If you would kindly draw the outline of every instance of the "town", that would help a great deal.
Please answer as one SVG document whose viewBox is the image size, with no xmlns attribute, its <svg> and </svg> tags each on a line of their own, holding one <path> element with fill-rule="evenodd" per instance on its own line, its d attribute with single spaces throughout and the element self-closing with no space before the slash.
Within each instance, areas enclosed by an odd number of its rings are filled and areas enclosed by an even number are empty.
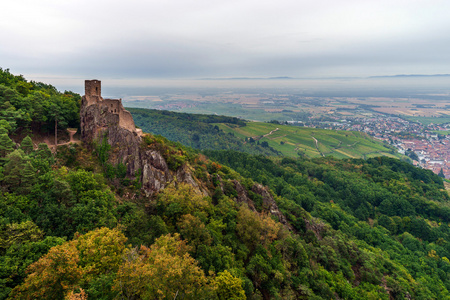
<svg viewBox="0 0 450 300">
<path fill-rule="evenodd" d="M 420 123 L 408 121 L 400 117 L 377 114 L 376 116 L 360 117 L 349 117 L 345 119 L 340 119 L 335 116 L 336 121 L 319 122 L 312 120 L 304 124 L 305 126 L 325 129 L 338 130 L 359 131 L 364 132 L 397 148 L 399 152 L 406 155 L 412 159 L 413 164 L 422 168 L 431 170 L 442 177 L 450 178 L 450 135 L 448 135 L 450 128 L 450 123 L 437 125 L 432 123 L 425 126 Z"/>
</svg>

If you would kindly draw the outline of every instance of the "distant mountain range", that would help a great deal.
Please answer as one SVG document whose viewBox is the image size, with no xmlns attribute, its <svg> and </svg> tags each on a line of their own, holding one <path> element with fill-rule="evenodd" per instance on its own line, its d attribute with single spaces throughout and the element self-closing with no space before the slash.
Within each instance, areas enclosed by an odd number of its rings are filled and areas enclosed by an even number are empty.
<svg viewBox="0 0 450 300">
<path fill-rule="evenodd" d="M 450 74 L 400 74 L 396 75 L 384 75 L 364 77 L 334 77 L 316 78 L 310 77 L 312 78 L 299 78 L 286 76 L 270 77 L 237 77 L 217 78 L 211 77 L 213 78 L 201 78 L 198 80 L 291 80 L 298 79 L 296 80 L 326 79 L 361 79 L 366 78 L 370 79 L 387 78 L 406 78 L 429 77 L 450 77 Z"/>
<path fill-rule="evenodd" d="M 406 77 L 404 78 L 419 77 L 450 77 L 450 74 L 433 74 L 429 75 L 423 74 L 401 74 L 397 75 L 393 75 L 375 76 L 371 76 L 367 78 L 399 78 Z"/>
<path fill-rule="evenodd" d="M 202 78 L 199 80 L 280 80 L 293 79 L 297 79 L 299 78 L 295 78 L 286 76 L 280 76 L 278 77 L 236 77 L 218 78 Z"/>
</svg>

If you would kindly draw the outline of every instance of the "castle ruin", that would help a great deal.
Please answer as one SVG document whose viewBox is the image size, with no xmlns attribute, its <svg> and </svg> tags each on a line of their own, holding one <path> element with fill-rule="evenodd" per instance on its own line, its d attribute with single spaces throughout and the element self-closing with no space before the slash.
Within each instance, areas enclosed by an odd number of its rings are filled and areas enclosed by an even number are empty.
<svg viewBox="0 0 450 300">
<path fill-rule="evenodd" d="M 91 150 L 105 141 L 112 147 L 108 152 L 108 163 L 113 166 L 123 164 L 127 168 L 126 177 L 132 180 L 139 180 L 143 190 L 148 196 L 153 194 L 164 188 L 169 182 L 173 181 L 174 176 L 169 169 L 167 163 L 161 153 L 154 149 L 143 148 L 142 139 L 142 130 L 136 128 L 131 113 L 124 109 L 121 99 L 103 99 L 101 95 L 101 82 L 98 80 L 85 80 L 85 94 L 82 98 L 80 110 L 80 116 L 81 138 Z M 178 182 L 189 182 L 193 181 L 192 177 L 181 169 L 176 174 Z"/>
<path fill-rule="evenodd" d="M 134 121 L 130 112 L 124 109 L 121 99 L 103 99 L 101 96 L 101 80 L 85 80 L 85 94 L 82 98 L 82 107 L 86 108 L 93 106 L 99 111 L 102 118 L 94 118 L 94 122 L 98 126 L 103 127 L 107 126 L 107 127 L 116 125 L 122 128 L 134 133 L 139 136 L 142 135 L 142 130 L 135 127 Z M 82 138 L 84 135 L 82 129 Z M 82 123 L 84 121 L 82 117 Z"/>
</svg>

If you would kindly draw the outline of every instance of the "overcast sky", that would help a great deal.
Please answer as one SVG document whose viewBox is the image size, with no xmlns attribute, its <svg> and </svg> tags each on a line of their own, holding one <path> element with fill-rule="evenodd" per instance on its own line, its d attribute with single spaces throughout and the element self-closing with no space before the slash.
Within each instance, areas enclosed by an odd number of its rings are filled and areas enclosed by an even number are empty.
<svg viewBox="0 0 450 300">
<path fill-rule="evenodd" d="M 10 69 L 13 74 L 22 74 L 29 79 L 37 78 L 50 83 L 61 79 L 80 80 L 87 78 L 110 79 L 237 77 L 263 77 L 286 76 L 305 78 L 414 74 L 450 74 L 450 0 L 205 0 L 26 0 L 2 1 L 0 24 L 0 67 Z"/>
</svg>

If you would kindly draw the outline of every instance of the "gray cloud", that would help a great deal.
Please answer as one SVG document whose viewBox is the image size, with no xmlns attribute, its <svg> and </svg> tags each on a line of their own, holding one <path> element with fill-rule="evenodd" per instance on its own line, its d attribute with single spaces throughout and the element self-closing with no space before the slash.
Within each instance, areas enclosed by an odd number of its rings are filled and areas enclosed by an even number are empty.
<svg viewBox="0 0 450 300">
<path fill-rule="evenodd" d="M 4 3 L 0 29 L 3 44 L 0 49 L 1 67 L 26 76 L 128 78 L 194 78 L 198 77 L 275 76 L 310 77 L 363 76 L 408 73 L 450 73 L 450 42 L 449 38 L 450 20 L 447 15 L 450 3 L 442 0 L 377 1 L 287 0 L 232 0 L 228 1 L 204 0 L 133 1 L 79 0 L 58 1 L 54 0 L 17 0 Z"/>
</svg>

